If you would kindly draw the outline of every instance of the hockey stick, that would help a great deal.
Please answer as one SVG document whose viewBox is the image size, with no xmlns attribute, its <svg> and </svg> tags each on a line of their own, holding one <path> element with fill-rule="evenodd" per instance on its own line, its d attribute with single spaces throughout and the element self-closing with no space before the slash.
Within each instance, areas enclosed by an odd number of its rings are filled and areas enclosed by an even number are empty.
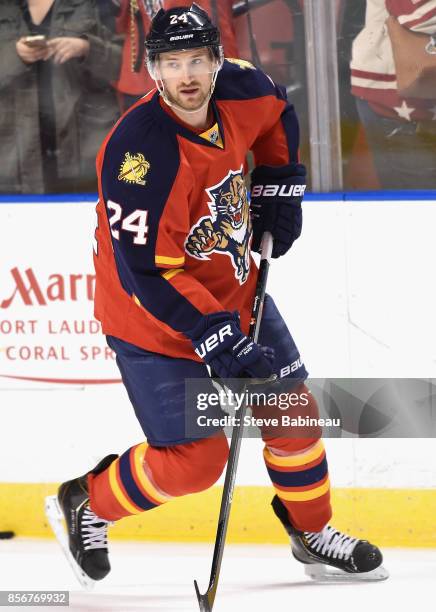
<svg viewBox="0 0 436 612">
<path fill-rule="evenodd" d="M 239 408 L 238 423 L 233 429 L 219 516 L 209 584 L 207 591 L 201 595 L 196 579 L 194 584 L 201 612 L 212 612 L 217 589 L 224 547 L 233 496 L 237 467 L 244 426 L 244 417 L 248 406 L 244 404 Z M 266 231 L 263 235 L 261 258 L 255 295 L 250 323 L 249 336 L 253 341 L 257 343 L 262 314 L 273 243 L 272 235 Z"/>
</svg>

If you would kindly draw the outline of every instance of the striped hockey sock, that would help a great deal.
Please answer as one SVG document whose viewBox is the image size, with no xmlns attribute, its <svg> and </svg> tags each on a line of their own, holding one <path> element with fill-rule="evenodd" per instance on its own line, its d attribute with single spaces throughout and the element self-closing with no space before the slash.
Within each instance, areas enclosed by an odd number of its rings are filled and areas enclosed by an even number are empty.
<svg viewBox="0 0 436 612">
<path fill-rule="evenodd" d="M 280 439 L 280 451 L 275 450 L 271 440 L 264 450 L 264 460 L 275 490 L 278 496 L 288 511 L 291 522 L 295 528 L 304 531 L 321 531 L 331 518 L 330 491 L 330 486 L 326 456 L 323 443 L 320 439 L 308 447 L 298 450 L 292 450 L 297 444 L 301 445 L 302 440 L 289 439 L 285 445 L 283 439 Z M 311 443 L 310 439 L 303 442 Z"/>
<path fill-rule="evenodd" d="M 117 520 L 126 516 L 137 514 L 156 507 L 172 498 L 158 490 L 149 477 L 145 456 L 149 444 L 145 442 L 132 447 L 111 464 L 109 468 L 97 476 L 90 475 L 88 479 L 91 509 L 99 516 L 108 520 Z"/>
</svg>

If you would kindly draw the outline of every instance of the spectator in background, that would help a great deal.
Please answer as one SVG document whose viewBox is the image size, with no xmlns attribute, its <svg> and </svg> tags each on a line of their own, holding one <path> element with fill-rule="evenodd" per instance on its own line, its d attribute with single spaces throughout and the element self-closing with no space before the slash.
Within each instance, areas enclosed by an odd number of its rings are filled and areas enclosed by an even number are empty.
<svg viewBox="0 0 436 612">
<path fill-rule="evenodd" d="M 155 87 L 155 83 L 150 77 L 145 67 L 144 56 L 144 41 L 154 15 L 162 8 L 168 9 L 187 5 L 186 0 L 111 0 L 119 5 L 119 14 L 117 20 L 117 32 L 125 35 L 121 72 L 116 87 L 121 95 L 121 106 L 124 111 L 146 93 Z M 199 0 L 197 3 L 212 16 L 213 21 L 220 27 L 224 52 L 227 57 L 238 57 L 236 40 L 232 22 L 232 0 Z"/>
<path fill-rule="evenodd" d="M 99 18 L 101 23 L 111 32 L 115 32 L 116 28 L 116 20 L 119 10 L 120 0 L 96 0 Z"/>
<path fill-rule="evenodd" d="M 0 15 L 0 147 L 2 162 L 0 169 L 0 191 L 11 193 L 32 193 L 95 190 L 95 155 L 105 135 L 117 118 L 118 112 L 115 93 L 109 82 L 118 77 L 121 60 L 121 43 L 117 45 L 99 23 L 94 0 L 3 0 Z"/>
<path fill-rule="evenodd" d="M 380 183 L 383 188 L 400 189 L 436 189 L 436 101 L 416 98 L 403 98 L 398 94 L 392 47 L 385 23 L 390 14 L 397 18 L 402 26 L 417 32 L 432 34 L 436 31 L 436 0 L 423 1 L 411 0 L 367 0 L 365 25 L 353 43 L 351 66 L 352 93 L 356 98 L 358 113 L 365 130 L 368 143 L 372 151 Z"/>
</svg>

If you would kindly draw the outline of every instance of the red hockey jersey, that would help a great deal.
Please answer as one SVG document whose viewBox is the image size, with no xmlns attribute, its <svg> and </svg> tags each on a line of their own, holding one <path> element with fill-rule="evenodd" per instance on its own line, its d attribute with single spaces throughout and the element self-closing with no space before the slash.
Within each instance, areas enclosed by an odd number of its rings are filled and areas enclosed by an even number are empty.
<svg viewBox="0 0 436 612">
<path fill-rule="evenodd" d="M 227 59 L 218 76 L 212 103 L 216 124 L 202 135 L 178 122 L 155 90 L 126 112 L 105 140 L 97 158 L 99 190 L 98 215 L 94 260 L 96 272 L 95 317 L 102 322 L 103 331 L 148 350 L 171 356 L 198 360 L 185 333 L 194 327 L 203 315 L 221 310 L 240 311 L 242 329 L 247 333 L 258 271 L 250 254 L 251 228 L 248 199 L 244 181 L 244 165 L 247 152 L 252 149 L 256 163 L 277 166 L 297 161 L 299 136 L 296 115 L 283 90 L 248 62 Z"/>
</svg>

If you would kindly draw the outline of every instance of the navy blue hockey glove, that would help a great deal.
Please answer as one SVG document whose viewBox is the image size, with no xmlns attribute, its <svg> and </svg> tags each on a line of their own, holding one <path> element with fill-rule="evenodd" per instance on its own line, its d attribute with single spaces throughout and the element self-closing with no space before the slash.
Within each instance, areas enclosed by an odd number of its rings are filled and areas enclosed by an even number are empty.
<svg viewBox="0 0 436 612">
<path fill-rule="evenodd" d="M 274 350 L 269 347 L 262 347 L 254 342 L 241 331 L 239 321 L 239 315 L 236 311 L 232 313 L 227 311 L 222 311 L 205 316 L 195 328 L 186 334 L 191 340 L 197 355 L 203 359 L 206 364 L 210 365 L 214 373 L 223 379 L 246 377 L 266 379 L 271 376 L 273 370 L 272 365 L 274 361 Z"/>
<path fill-rule="evenodd" d="M 266 231 L 270 231 L 274 239 L 272 257 L 277 258 L 285 254 L 291 247 L 294 241 L 300 236 L 302 227 L 302 211 L 301 204 L 306 187 L 306 167 L 302 164 L 292 163 L 285 166 L 276 167 L 268 166 L 259 166 L 253 170 L 251 177 L 251 213 L 253 229 L 252 251 L 260 252 L 262 235 Z"/>
</svg>

